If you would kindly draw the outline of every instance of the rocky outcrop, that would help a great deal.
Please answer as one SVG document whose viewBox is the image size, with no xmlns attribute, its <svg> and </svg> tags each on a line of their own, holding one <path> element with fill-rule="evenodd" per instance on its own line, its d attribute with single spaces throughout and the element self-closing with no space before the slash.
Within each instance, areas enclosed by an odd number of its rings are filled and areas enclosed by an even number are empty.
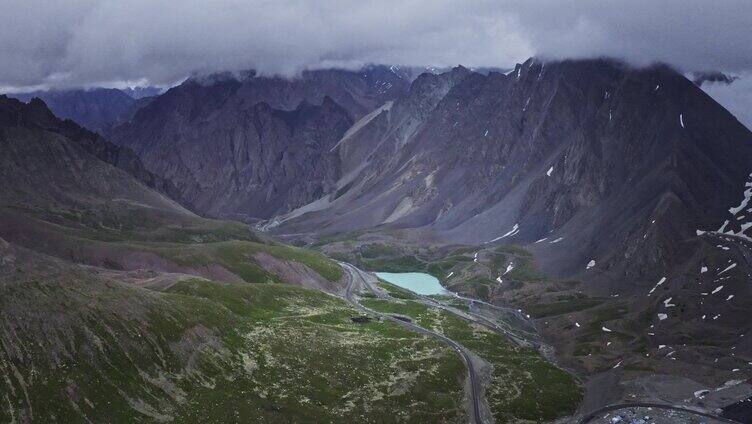
<svg viewBox="0 0 752 424">
<path fill-rule="evenodd" d="M 696 229 L 719 222 L 728 204 L 738 201 L 738 188 L 744 185 L 752 162 L 752 134 L 729 113 L 683 76 L 663 65 L 640 70 L 606 60 L 545 63 L 529 60 L 508 74 L 464 72 L 440 89 L 429 83 L 448 76 L 425 75 L 415 80 L 406 96 L 350 136 L 340 149 L 344 169 L 354 170 L 337 183 L 337 190 L 326 198 L 327 207 L 286 220 L 281 231 L 347 231 L 383 225 L 427 229 L 443 239 L 456 242 L 533 244 L 550 271 L 566 276 L 580 272 L 595 255 L 600 267 L 622 276 L 637 277 L 687 256 L 677 241 L 694 235 Z"/>
<path fill-rule="evenodd" d="M 182 199 L 206 215 L 252 220 L 266 218 L 297 208 L 330 192 L 339 176 L 341 167 L 337 154 L 331 151 L 354 121 L 386 101 L 402 94 L 408 83 L 385 67 L 372 67 L 359 72 L 331 70 L 307 72 L 297 79 L 258 77 L 253 72 L 239 78 L 226 75 L 192 79 L 160 96 L 138 111 L 132 119 L 109 133 L 114 142 L 133 149 L 140 155 L 149 170 L 175 183 Z"/>
<path fill-rule="evenodd" d="M 70 119 L 93 131 L 103 133 L 119 120 L 121 116 L 132 108 L 136 100 L 121 90 L 115 89 L 96 88 L 89 90 L 80 89 L 66 90 L 39 91 L 27 93 L 13 94 L 9 96 L 27 102 L 34 98 L 39 98 L 43 100 L 55 115 L 63 119 Z"/>
</svg>

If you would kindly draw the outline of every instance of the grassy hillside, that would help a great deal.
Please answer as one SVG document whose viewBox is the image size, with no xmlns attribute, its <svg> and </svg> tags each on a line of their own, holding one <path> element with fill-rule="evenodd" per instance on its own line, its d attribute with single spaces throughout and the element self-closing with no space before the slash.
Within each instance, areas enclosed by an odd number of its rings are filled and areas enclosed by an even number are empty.
<svg viewBox="0 0 752 424">
<path fill-rule="evenodd" d="M 122 221 L 120 214 L 107 224 L 94 220 L 83 220 L 71 209 L 44 209 L 13 206 L 0 208 L 0 236 L 24 247 L 70 261 L 120 270 L 147 269 L 200 275 L 211 279 L 218 276 L 246 282 L 279 282 L 298 283 L 293 276 L 283 276 L 263 268 L 258 253 L 264 253 L 288 264 L 297 263 L 313 270 L 323 280 L 334 283 L 340 280 L 342 273 L 339 266 L 319 253 L 263 240 L 249 230 L 247 226 L 236 222 L 211 220 L 195 217 L 175 222 L 149 214 L 153 212 L 147 208 L 136 209 L 147 218 Z M 124 213 L 117 204 L 107 203 L 108 207 Z"/>
<path fill-rule="evenodd" d="M 476 325 L 438 308 L 433 308 L 412 300 L 393 300 L 365 299 L 362 304 L 377 311 L 399 314 L 411 317 L 417 324 L 440 333 L 460 343 L 489 362 L 493 366 L 492 381 L 486 392 L 487 399 L 497 422 L 515 422 L 519 420 L 528 420 L 536 422 L 549 421 L 561 416 L 573 413 L 581 398 L 581 390 L 570 375 L 548 363 L 535 350 L 515 347 L 502 336 L 484 327 Z"/>
<path fill-rule="evenodd" d="M 10 246 L 0 253 L 0 346 L 0 422 L 190 422 L 461 422 L 464 412 L 461 406 L 461 384 L 464 368 L 454 352 L 435 342 L 387 322 L 353 323 L 350 318 L 357 313 L 337 298 L 315 291 L 272 283 L 217 283 L 195 280 L 181 281 L 164 292 L 130 286 L 116 280 L 118 274 L 69 264 Z"/>
</svg>

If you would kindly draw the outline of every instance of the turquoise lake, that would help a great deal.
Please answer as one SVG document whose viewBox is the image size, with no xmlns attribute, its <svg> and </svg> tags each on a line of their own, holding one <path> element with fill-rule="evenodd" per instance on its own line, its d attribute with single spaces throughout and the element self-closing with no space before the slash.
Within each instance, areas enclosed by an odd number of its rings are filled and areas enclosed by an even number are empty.
<svg viewBox="0 0 752 424">
<path fill-rule="evenodd" d="M 401 273 L 377 272 L 376 275 L 383 280 L 421 295 L 448 294 L 448 291 L 442 286 L 437 278 L 428 274 L 415 272 Z"/>
</svg>

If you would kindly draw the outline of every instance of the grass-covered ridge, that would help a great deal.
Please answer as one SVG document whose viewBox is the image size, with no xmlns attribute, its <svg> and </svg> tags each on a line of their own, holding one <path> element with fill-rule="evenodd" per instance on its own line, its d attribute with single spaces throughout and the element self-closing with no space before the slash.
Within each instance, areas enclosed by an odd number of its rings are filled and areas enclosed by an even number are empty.
<svg viewBox="0 0 752 424">
<path fill-rule="evenodd" d="M 353 323 L 350 318 L 359 314 L 340 299 L 315 291 L 275 283 L 217 283 L 195 280 L 178 282 L 165 293 L 134 287 L 104 278 L 91 270 L 72 267 L 63 269 L 41 265 L 42 270 L 20 265 L 14 274 L 0 277 L 0 309 L 2 315 L 0 342 L 6 348 L 0 351 L 0 396 L 0 422 L 32 420 L 36 422 L 167 422 L 190 423 L 225 422 L 463 422 L 461 395 L 464 368 L 457 354 L 441 344 L 388 322 Z"/>
<path fill-rule="evenodd" d="M 180 244 L 134 245 L 132 247 L 154 252 L 165 258 L 185 266 L 206 266 L 212 264 L 219 264 L 241 277 L 244 281 L 253 283 L 262 282 L 283 282 L 280 277 L 263 270 L 253 257 L 257 254 L 265 253 L 281 260 L 296 262 L 300 263 L 310 268 L 329 281 L 335 282 L 340 280 L 342 273 L 341 267 L 337 263 L 314 251 L 285 245 L 239 240 L 184 245 Z"/>
<path fill-rule="evenodd" d="M 211 266 L 221 267 L 238 277 L 234 279 L 250 282 L 293 282 L 276 273 L 267 271 L 258 261 L 256 255 L 263 253 L 283 261 L 297 262 L 311 269 L 327 281 L 338 282 L 342 274 L 340 267 L 333 261 L 316 251 L 298 248 L 261 239 L 245 225 L 237 222 L 210 220 L 196 217 L 176 222 L 151 222 L 147 219 L 141 220 L 131 218 L 109 222 L 106 228 L 99 227 L 103 222 L 94 220 L 80 221 L 62 216 L 74 213 L 67 209 L 65 214 L 60 210 L 11 207 L 0 207 L 0 220 L 10 223 L 25 235 L 19 243 L 35 250 L 71 261 L 109 268 L 123 269 L 142 268 L 193 274 Z M 161 258 L 169 263 L 158 263 L 155 258 Z"/>
</svg>

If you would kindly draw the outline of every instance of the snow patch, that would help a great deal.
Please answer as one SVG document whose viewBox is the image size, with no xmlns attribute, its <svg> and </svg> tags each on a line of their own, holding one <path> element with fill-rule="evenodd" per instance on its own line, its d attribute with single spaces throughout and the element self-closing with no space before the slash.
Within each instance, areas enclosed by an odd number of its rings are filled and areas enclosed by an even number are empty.
<svg viewBox="0 0 752 424">
<path fill-rule="evenodd" d="M 729 223 L 729 220 L 725 220 L 721 227 L 717 231 L 720 233 L 724 233 L 726 227 Z"/>
<path fill-rule="evenodd" d="M 503 235 L 487 242 L 485 243 L 491 243 L 510 236 L 516 235 L 519 231 L 519 224 L 514 224 L 513 228 L 510 231 Z"/>
<path fill-rule="evenodd" d="M 559 242 L 563 240 L 563 237 L 560 237 L 548 243 L 550 244 L 554 244 Z"/>
<path fill-rule="evenodd" d="M 505 272 L 501 275 L 505 275 L 510 272 L 515 268 L 511 262 L 507 267 Z"/>
<path fill-rule="evenodd" d="M 682 128 L 685 128 L 683 117 L 683 114 L 680 114 L 679 117 L 680 124 Z"/>
<path fill-rule="evenodd" d="M 720 275 L 736 267 L 738 263 L 734 262 L 726 268 L 720 272 L 719 273 L 718 275 Z"/>
<path fill-rule="evenodd" d="M 733 207 L 729 209 L 730 213 L 733 215 L 735 215 L 742 211 L 745 207 L 746 208 L 752 198 L 752 182 L 747 182 L 744 187 L 748 187 L 744 192 L 744 197 L 741 203 L 738 207 Z"/>
<path fill-rule="evenodd" d="M 660 285 L 664 284 L 667 279 L 665 278 L 667 277 L 662 277 L 656 285 L 649 291 L 648 296 L 650 296 Z"/>
<path fill-rule="evenodd" d="M 664 320 L 668 318 L 668 315 L 664 313 L 659 313 L 657 314 L 660 321 Z"/>
<path fill-rule="evenodd" d="M 549 178 L 551 176 L 554 169 L 554 168 L 555 167 L 551 166 L 546 173 L 546 174 Z"/>
<path fill-rule="evenodd" d="M 587 265 L 586 268 L 586 270 L 593 268 L 596 264 L 596 261 L 594 260 L 590 260 Z"/>
<path fill-rule="evenodd" d="M 721 285 L 719 286 L 712 291 L 711 294 L 715 294 L 721 291 L 724 287 L 725 286 Z"/>
<path fill-rule="evenodd" d="M 707 272 L 708 270 L 709 269 L 705 266 L 702 266 L 700 270 L 701 275 L 702 274 Z"/>
<path fill-rule="evenodd" d="M 542 242 L 548 239 L 547 238 L 546 236 L 545 238 L 543 238 L 535 242 L 534 244 L 537 244 Z"/>
<path fill-rule="evenodd" d="M 612 330 L 611 330 L 606 327 L 602 327 L 602 331 L 607 332 L 612 332 Z"/>
</svg>

